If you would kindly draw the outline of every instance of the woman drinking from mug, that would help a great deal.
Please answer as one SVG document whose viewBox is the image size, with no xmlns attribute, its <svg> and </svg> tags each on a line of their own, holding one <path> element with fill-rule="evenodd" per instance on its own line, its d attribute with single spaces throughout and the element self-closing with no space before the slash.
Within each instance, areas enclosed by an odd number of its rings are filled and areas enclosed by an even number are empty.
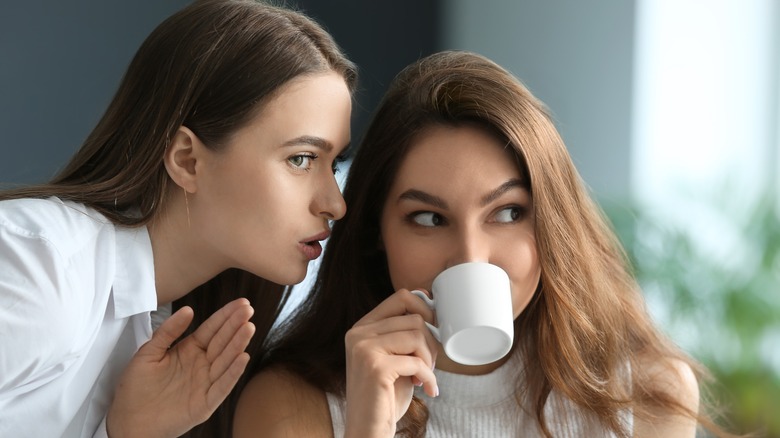
<svg viewBox="0 0 780 438">
<path fill-rule="evenodd" d="M 335 161 L 349 141 L 349 123 L 355 70 L 323 28 L 299 13 L 248 0 L 198 0 L 160 24 L 140 47 L 104 116 L 71 161 L 50 183 L 0 192 L 0 437 L 63 437 L 106 436 L 176 437 L 208 418 L 236 384 L 249 359 L 244 350 L 257 327 L 256 343 L 262 342 L 284 296 L 284 285 L 300 282 L 329 232 L 329 221 L 341 218 L 346 208 L 334 177 Z M 154 331 L 158 306 L 163 316 L 173 301 L 195 296 L 206 306 L 183 306 Z M 204 324 L 176 343 L 194 317 Z"/>
<path fill-rule="evenodd" d="M 699 413 L 699 392 L 696 375 L 702 369 L 664 337 L 647 315 L 639 288 L 629 271 L 620 245 L 582 183 L 544 105 L 507 71 L 477 54 L 445 51 L 413 63 L 396 77 L 378 109 L 352 165 L 344 193 L 349 211 L 334 227 L 312 295 L 288 324 L 261 368 L 242 393 L 234 418 L 234 436 L 241 438 L 256 436 L 441 437 L 463 436 L 628 437 L 694 437 L 698 423 L 711 424 Z M 462 365 L 446 355 L 425 324 L 435 322 L 434 312 L 411 290 L 430 290 L 434 278 L 445 269 L 468 262 L 486 262 L 504 269 L 510 280 L 514 343 L 508 356 L 478 366 Z"/>
</svg>

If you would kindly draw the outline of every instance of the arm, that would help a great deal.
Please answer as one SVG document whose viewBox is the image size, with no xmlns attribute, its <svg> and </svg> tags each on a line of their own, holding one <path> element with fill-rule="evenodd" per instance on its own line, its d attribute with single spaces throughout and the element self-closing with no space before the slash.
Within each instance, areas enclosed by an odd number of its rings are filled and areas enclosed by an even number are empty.
<svg viewBox="0 0 780 438">
<path fill-rule="evenodd" d="M 106 420 L 108 435 L 113 438 L 129 436 L 158 437 L 172 437 L 179 436 L 206 420 L 230 393 L 246 366 L 249 356 L 243 351 L 254 333 L 254 325 L 248 321 L 254 311 L 246 299 L 238 299 L 229 303 L 209 318 L 191 335 L 171 347 L 174 342 L 186 329 L 193 317 L 192 309 L 185 307 L 176 312 L 155 331 L 151 340 L 142 346 L 134 356 L 120 379 L 114 399 L 109 409 Z"/>
<path fill-rule="evenodd" d="M 698 412 L 699 404 L 699 390 L 696 378 L 690 366 L 685 362 L 678 360 L 657 360 L 644 362 L 651 376 L 655 376 L 659 389 L 675 396 L 678 402 L 694 413 Z M 696 434 L 697 420 L 693 418 L 672 413 L 668 413 L 659 420 L 651 420 L 635 418 L 634 429 L 634 437 L 639 438 L 663 437 L 676 438 L 694 438 Z"/>
<path fill-rule="evenodd" d="M 268 369 L 253 377 L 241 393 L 234 416 L 233 431 L 233 438 L 282 437 L 333 437 L 333 430 L 327 400 L 324 392 L 291 373 L 278 369 Z"/>
</svg>

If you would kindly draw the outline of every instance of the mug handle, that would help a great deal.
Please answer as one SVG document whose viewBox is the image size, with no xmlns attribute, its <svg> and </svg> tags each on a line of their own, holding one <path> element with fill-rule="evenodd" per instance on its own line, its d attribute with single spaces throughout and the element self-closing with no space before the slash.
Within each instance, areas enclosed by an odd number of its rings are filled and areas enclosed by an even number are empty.
<svg viewBox="0 0 780 438">
<path fill-rule="evenodd" d="M 427 296 L 425 293 L 419 290 L 413 290 L 409 292 L 423 300 L 430 309 L 435 311 L 435 301 Z M 438 328 L 431 324 L 426 321 L 425 323 L 429 330 L 436 339 L 437 341 L 441 343 L 441 338 L 440 333 Z"/>
</svg>

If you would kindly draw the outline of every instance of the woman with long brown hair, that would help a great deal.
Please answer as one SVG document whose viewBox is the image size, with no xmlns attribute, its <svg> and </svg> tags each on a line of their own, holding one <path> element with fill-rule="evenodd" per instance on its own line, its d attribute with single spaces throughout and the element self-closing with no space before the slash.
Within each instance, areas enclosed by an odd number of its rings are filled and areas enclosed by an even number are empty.
<svg viewBox="0 0 780 438">
<path fill-rule="evenodd" d="M 590 198 L 544 105 L 508 72 L 484 57 L 466 52 L 442 52 L 409 65 L 394 80 L 379 107 L 352 164 L 344 193 L 349 210 L 335 225 L 311 296 L 284 327 L 261 366 L 248 371 L 255 375 L 242 392 L 234 418 L 234 436 L 330 436 L 369 437 L 405 436 L 694 437 L 699 423 L 721 432 L 699 413 L 698 365 L 670 342 L 653 324 L 617 239 L 594 201 Z M 515 341 L 509 356 L 487 365 L 466 366 L 449 359 L 424 324 L 434 322 L 434 313 L 410 290 L 430 290 L 434 277 L 448 267 L 470 261 L 488 262 L 503 268 L 510 277 Z"/>
<path fill-rule="evenodd" d="M 151 33 L 137 52 L 104 116 L 64 169 L 48 183 L 0 191 L 0 436 L 120 436 L 175 437 L 208 418 L 232 390 L 250 359 L 245 350 L 249 342 L 262 343 L 286 296 L 286 285 L 302 281 L 309 262 L 321 255 L 320 241 L 329 236 L 329 222 L 344 216 L 345 205 L 334 176 L 338 159 L 349 142 L 349 124 L 356 69 L 321 26 L 299 12 L 250 0 L 198 0 L 168 18 Z"/>
</svg>

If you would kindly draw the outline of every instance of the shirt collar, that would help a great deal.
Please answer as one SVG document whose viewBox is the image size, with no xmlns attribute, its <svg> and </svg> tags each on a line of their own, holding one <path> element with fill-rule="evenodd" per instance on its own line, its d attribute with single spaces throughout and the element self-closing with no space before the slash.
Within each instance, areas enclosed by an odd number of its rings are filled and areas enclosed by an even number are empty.
<svg viewBox="0 0 780 438">
<path fill-rule="evenodd" d="M 116 318 L 125 318 L 137 314 L 157 310 L 157 296 L 155 284 L 153 256 L 150 238 L 146 226 L 135 227 L 131 228 L 120 226 L 116 226 L 116 272 L 113 287 L 114 314 Z"/>
</svg>

